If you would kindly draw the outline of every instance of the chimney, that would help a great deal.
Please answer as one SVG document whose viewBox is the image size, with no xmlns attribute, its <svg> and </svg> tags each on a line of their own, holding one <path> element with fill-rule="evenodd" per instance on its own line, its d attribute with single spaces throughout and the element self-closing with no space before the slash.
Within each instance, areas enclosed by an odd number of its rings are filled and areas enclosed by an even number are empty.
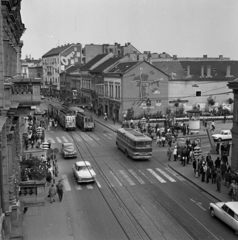
<svg viewBox="0 0 238 240">
<path fill-rule="evenodd" d="M 203 58 L 207 58 L 207 55 L 203 55 Z"/>
<path fill-rule="evenodd" d="M 229 65 L 227 65 L 226 72 L 226 77 L 231 77 L 231 66 Z"/>
<path fill-rule="evenodd" d="M 223 57 L 223 55 L 219 55 L 219 59 L 222 59 Z"/>
<path fill-rule="evenodd" d="M 190 65 L 187 65 L 187 77 L 191 76 L 190 75 Z"/>
<path fill-rule="evenodd" d="M 201 69 L 201 77 L 204 77 L 204 66 L 202 64 Z"/>
<path fill-rule="evenodd" d="M 209 64 L 207 67 L 207 77 L 211 77 L 211 66 Z"/>
<path fill-rule="evenodd" d="M 116 42 L 114 44 L 116 47 L 118 43 Z"/>
<path fill-rule="evenodd" d="M 177 60 L 175 59 L 177 59 L 177 55 L 173 55 L 173 59 Z"/>
<path fill-rule="evenodd" d="M 130 43 L 130 42 L 127 43 L 129 47 Z"/>
</svg>

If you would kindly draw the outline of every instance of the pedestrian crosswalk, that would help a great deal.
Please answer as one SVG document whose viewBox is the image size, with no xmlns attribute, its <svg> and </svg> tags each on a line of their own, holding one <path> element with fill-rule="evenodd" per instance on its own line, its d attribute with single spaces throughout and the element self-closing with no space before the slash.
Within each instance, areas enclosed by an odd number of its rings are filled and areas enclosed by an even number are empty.
<svg viewBox="0 0 238 240">
<path fill-rule="evenodd" d="M 91 134 L 89 135 L 86 133 L 80 133 L 80 135 L 76 135 L 76 134 L 73 136 L 74 140 L 78 141 L 79 142 L 88 142 L 99 141 L 103 139 L 101 138 L 95 134 Z M 50 136 L 46 138 L 49 139 L 50 139 L 52 144 L 58 143 L 71 142 L 73 141 L 71 137 L 69 136 L 57 136 L 59 137 L 54 136 Z M 113 138 L 113 134 L 107 133 L 109 134 L 103 134 L 103 137 L 112 140 Z"/>
<path fill-rule="evenodd" d="M 102 188 L 108 186 L 112 188 L 118 187 L 129 186 L 141 185 L 152 184 L 158 184 L 175 183 L 179 181 L 186 181 L 183 177 L 179 176 L 176 172 L 169 168 L 164 167 L 166 168 L 149 168 L 143 171 L 139 169 L 135 169 L 121 170 L 114 171 L 110 170 L 109 175 L 106 180 L 107 184 L 103 183 L 100 183 L 98 179 L 97 179 L 95 183 L 82 184 L 82 185 L 78 184 L 75 180 L 75 189 L 78 190 L 82 190 L 86 189 L 91 190 L 95 188 Z M 67 191 L 71 191 L 66 175 L 65 175 L 61 177 L 66 181 L 66 185 L 65 190 Z"/>
</svg>

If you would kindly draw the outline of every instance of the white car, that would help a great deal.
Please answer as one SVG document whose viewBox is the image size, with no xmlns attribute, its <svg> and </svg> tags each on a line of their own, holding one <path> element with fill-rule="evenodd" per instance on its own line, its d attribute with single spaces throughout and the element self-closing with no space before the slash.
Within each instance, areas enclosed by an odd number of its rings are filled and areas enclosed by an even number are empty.
<svg viewBox="0 0 238 240">
<path fill-rule="evenodd" d="M 215 142 L 216 141 L 227 141 L 232 140 L 232 135 L 230 130 L 221 130 L 220 133 L 216 134 L 213 134 L 212 136 Z"/>
<path fill-rule="evenodd" d="M 91 165 L 88 161 L 77 161 L 73 166 L 73 172 L 74 176 L 79 183 L 90 182 L 95 182 L 96 178 L 96 174 Z"/>
<path fill-rule="evenodd" d="M 218 218 L 235 230 L 236 234 L 238 234 L 238 202 L 220 202 L 216 203 L 210 203 L 209 210 L 210 210 L 210 214 L 212 217 L 216 217 Z"/>
</svg>

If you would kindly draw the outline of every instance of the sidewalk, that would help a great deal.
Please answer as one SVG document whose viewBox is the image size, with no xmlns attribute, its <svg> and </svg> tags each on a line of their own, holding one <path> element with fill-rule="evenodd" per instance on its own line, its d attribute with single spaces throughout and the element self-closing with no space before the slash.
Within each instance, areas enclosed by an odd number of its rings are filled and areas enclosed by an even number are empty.
<svg viewBox="0 0 238 240">
<path fill-rule="evenodd" d="M 59 202 L 58 195 L 56 195 L 55 199 L 57 201 L 51 204 L 49 200 L 48 195 L 49 186 L 46 186 L 45 193 L 45 206 L 40 206 L 28 207 L 28 208 L 25 214 L 21 214 L 22 222 L 22 229 L 24 240 L 43 240 L 41 239 L 48 240 L 71 240 L 73 239 L 71 230 L 69 222 L 69 218 L 67 214 L 67 200 L 64 195 L 62 202 Z M 21 126 L 21 135 L 27 132 L 27 128 L 24 122 Z M 55 179 L 56 185 L 60 179 L 60 168 L 59 171 L 59 177 Z M 23 206 L 21 206 L 21 212 L 23 212 Z M 46 134 L 47 137 L 47 131 Z"/>
</svg>

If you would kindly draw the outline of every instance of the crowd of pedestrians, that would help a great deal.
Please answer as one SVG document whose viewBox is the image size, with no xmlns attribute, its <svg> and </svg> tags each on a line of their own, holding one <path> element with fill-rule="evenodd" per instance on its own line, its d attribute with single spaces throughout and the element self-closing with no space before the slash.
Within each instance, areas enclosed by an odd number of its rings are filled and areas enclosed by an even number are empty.
<svg viewBox="0 0 238 240">
<path fill-rule="evenodd" d="M 47 118 L 47 114 L 44 115 L 38 118 L 32 113 L 30 114 L 24 118 L 25 124 L 25 129 L 27 130 L 23 136 L 24 144 L 24 148 L 27 152 L 27 150 L 36 149 L 41 149 L 43 148 L 42 143 L 45 142 L 45 134 L 47 122 L 48 122 L 48 129 L 49 131 L 52 127 L 57 130 L 58 122 L 52 118 Z M 46 182 L 49 187 L 48 197 L 49 197 L 51 203 L 55 202 L 55 198 L 56 194 L 58 194 L 59 200 L 61 203 L 63 196 L 63 184 L 61 179 L 55 187 L 54 180 L 53 182 L 51 181 L 55 179 L 53 178 L 58 176 L 58 167 L 57 160 L 53 160 L 51 164 L 51 162 L 50 156 L 46 157 L 46 154 L 41 154 L 43 155 L 39 158 L 41 162 L 45 164 L 47 168 Z M 51 148 L 51 142 L 49 138 L 47 141 L 49 145 L 49 148 Z"/>
</svg>

